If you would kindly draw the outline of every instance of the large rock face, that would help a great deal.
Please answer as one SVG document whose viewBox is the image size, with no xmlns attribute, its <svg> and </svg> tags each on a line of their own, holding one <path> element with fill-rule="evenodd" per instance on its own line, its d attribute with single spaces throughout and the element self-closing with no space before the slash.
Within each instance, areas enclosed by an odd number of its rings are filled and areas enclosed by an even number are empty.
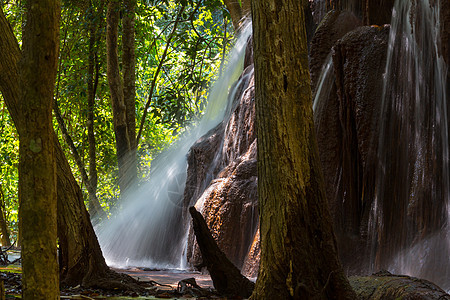
<svg viewBox="0 0 450 300">
<path fill-rule="evenodd" d="M 184 198 L 186 206 L 195 205 L 202 213 L 210 229 L 220 248 L 237 267 L 245 270 L 245 274 L 251 276 L 255 275 L 257 267 L 252 259 L 247 258 L 248 255 L 255 256 L 255 249 L 259 246 L 253 241 L 258 240 L 257 230 L 258 226 L 257 194 L 256 149 L 256 132 L 254 126 L 255 113 L 254 96 L 253 67 L 249 66 L 244 73 L 237 87 L 229 116 L 220 124 L 199 140 L 191 149 L 188 155 L 188 174 Z M 194 265 L 201 265 L 201 256 L 194 242 L 192 232 L 189 237 L 189 242 L 187 254 L 188 260 Z"/>
<path fill-rule="evenodd" d="M 373 179 L 370 155 L 376 150 L 371 143 L 374 138 L 371 123 L 375 109 L 381 100 L 382 80 L 386 56 L 388 28 L 370 27 L 359 27 L 337 42 L 333 52 L 334 70 L 336 80 L 323 104 L 322 113 L 316 116 L 317 130 L 321 159 L 324 169 L 327 193 L 336 227 L 342 258 L 348 271 L 355 274 L 360 272 L 361 260 L 355 260 L 355 255 L 363 259 L 365 240 L 364 230 L 367 226 L 367 216 L 371 203 L 361 203 L 360 198 L 362 191 L 370 193 L 369 185 Z M 189 167 L 185 192 L 185 206 L 195 204 L 202 213 L 219 246 L 243 273 L 249 276 L 256 276 L 259 258 L 259 242 L 257 204 L 256 155 L 256 139 L 254 127 L 254 98 L 253 79 L 246 79 L 237 90 L 229 118 L 200 139 L 191 149 L 188 158 Z M 188 258 L 193 265 L 201 265 L 201 257 L 191 234 L 189 239 Z"/>
<path fill-rule="evenodd" d="M 441 39 L 440 43 L 441 48 L 440 50 L 442 55 L 448 66 L 450 65 L 450 1 L 444 0 L 440 0 L 440 31 Z"/>
<path fill-rule="evenodd" d="M 448 70 L 447 71 L 447 83 L 446 96 L 447 102 L 450 98 L 450 69 L 449 71 L 450 65 L 450 1 L 446 0 L 440 0 L 441 13 L 440 18 L 440 53 L 445 61 L 447 65 Z M 449 112 L 450 110 L 449 106 L 448 108 Z M 449 127 L 450 129 L 450 124 Z"/>
<path fill-rule="evenodd" d="M 396 0 L 365 0 L 365 8 L 363 13 L 364 25 L 379 25 L 390 24 L 392 13 L 392 9 Z"/>
<path fill-rule="evenodd" d="M 362 203 L 360 197 L 362 193 L 373 193 L 369 187 L 373 179 L 374 161 L 370 157 L 376 149 L 373 146 L 374 135 L 371 122 L 381 99 L 382 81 L 386 57 L 388 28 L 372 27 L 359 27 L 346 35 L 340 40 L 333 36 L 335 44 L 333 55 L 335 81 L 322 106 L 321 113 L 315 116 L 317 135 L 325 178 L 327 193 L 339 241 L 341 257 L 347 270 L 351 273 L 359 273 L 361 269 L 361 260 L 364 256 L 368 211 L 372 202 Z M 254 98 L 253 79 L 249 79 L 238 87 L 229 118 L 200 139 L 191 149 L 188 158 L 189 167 L 185 192 L 185 206 L 196 204 L 197 208 L 201 211 L 220 247 L 233 263 L 248 276 L 256 276 L 259 259 L 259 243 L 257 203 L 256 154 L 256 139 L 254 127 Z M 195 265 L 201 265 L 201 257 L 191 233 L 188 249 L 188 260 Z M 344 13 L 345 18 L 349 17 L 352 24 L 355 20 L 351 15 Z M 326 46 L 331 48 L 329 38 L 324 39 Z M 323 56 L 318 55 L 314 58 L 323 62 Z M 321 47 L 318 38 L 314 47 Z"/>
<path fill-rule="evenodd" d="M 336 41 L 352 30 L 361 25 L 360 20 L 352 13 L 348 11 L 330 11 L 324 18 L 318 27 L 311 41 L 310 56 L 310 72 L 311 76 L 312 90 L 315 91 L 315 88 L 319 79 L 322 68 L 332 48 Z"/>
<path fill-rule="evenodd" d="M 327 196 L 334 221 L 341 259 L 348 274 L 366 273 L 370 268 L 371 253 L 368 230 L 371 210 L 375 195 L 376 180 L 379 170 L 377 158 L 380 125 L 378 121 L 380 114 L 389 32 L 389 26 L 358 27 L 361 22 L 349 12 L 331 12 L 320 25 L 312 41 L 310 63 L 312 84 L 318 94 L 321 90 L 320 73 L 332 48 L 331 83 L 327 83 L 328 89 L 319 100 L 319 110 L 314 113 L 320 156 L 325 180 Z M 196 204 L 202 212 L 219 246 L 243 273 L 255 277 L 259 260 L 259 241 L 257 203 L 256 154 L 256 139 L 254 127 L 254 100 L 253 79 L 249 77 L 238 87 L 229 118 L 198 141 L 192 148 L 188 157 L 189 166 L 185 197 L 185 206 Z M 201 258 L 191 235 L 188 250 L 188 258 L 194 265 L 201 264 Z M 449 56 L 448 32 L 443 30 L 441 49 L 444 59 Z M 442 1 L 446 7 L 441 17 L 443 29 L 448 25 L 448 1 Z M 392 212 L 392 218 L 384 223 L 390 230 L 395 229 L 396 217 Z M 419 225 L 427 224 L 412 214 L 406 218 L 419 220 Z M 391 248 L 390 241 L 374 241 Z M 415 208 L 413 202 L 409 207 L 413 213 Z M 252 72 L 248 68 L 245 74 Z"/>
<path fill-rule="evenodd" d="M 374 186 L 376 163 L 377 129 L 378 125 L 374 122 L 379 114 L 379 110 L 382 97 L 383 83 L 383 75 L 385 67 L 389 31 L 389 27 L 360 27 L 350 32 L 337 42 L 333 49 L 333 62 L 335 78 L 335 84 L 329 98 L 320 100 L 325 102 L 320 114 L 315 116 L 320 155 L 326 183 L 327 195 L 334 220 L 342 262 L 349 273 L 359 273 L 369 266 L 366 244 L 369 212 L 374 198 Z"/>
<path fill-rule="evenodd" d="M 373 268 L 393 268 L 398 272 L 408 272 L 428 278 L 448 289 L 448 245 L 444 242 L 448 237 L 443 229 L 446 221 L 446 199 L 438 196 L 444 193 L 440 190 L 439 181 L 443 176 L 439 168 L 441 156 L 436 145 L 440 142 L 427 136 L 428 140 L 427 146 L 420 148 L 419 160 L 414 160 L 414 151 L 404 154 L 397 149 L 409 147 L 413 142 L 405 129 L 396 135 L 395 129 L 408 128 L 395 120 L 409 120 L 401 107 L 401 102 L 396 98 L 390 128 L 378 120 L 391 120 L 382 110 L 383 79 L 385 75 L 389 30 L 388 26 L 380 27 L 359 27 L 344 36 L 333 46 L 333 65 L 335 80 L 315 114 L 315 122 L 328 199 L 334 220 L 341 259 L 348 274 L 359 274 L 368 272 Z M 392 68 L 401 74 L 405 67 L 394 63 Z M 384 130 L 384 148 L 379 148 L 381 130 Z M 409 184 L 413 193 L 405 194 L 402 189 Z M 410 91 L 401 94 L 402 99 L 410 97 Z M 414 91 L 417 86 L 411 81 L 409 90 Z M 407 105 L 407 112 L 411 113 L 413 105 Z M 433 108 L 431 99 L 420 99 L 430 104 Z M 429 111 L 421 110 L 422 114 L 428 115 Z M 432 128 L 428 125 L 421 124 L 424 128 Z M 419 256 L 421 262 L 414 262 Z"/>
</svg>

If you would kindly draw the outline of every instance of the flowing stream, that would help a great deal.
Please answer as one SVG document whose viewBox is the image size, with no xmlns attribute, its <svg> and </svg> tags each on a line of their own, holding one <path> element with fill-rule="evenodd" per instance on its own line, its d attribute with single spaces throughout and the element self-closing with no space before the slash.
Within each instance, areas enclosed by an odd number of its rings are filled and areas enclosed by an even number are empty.
<svg viewBox="0 0 450 300">
<path fill-rule="evenodd" d="M 378 146 L 378 167 L 376 185 L 376 197 L 373 205 L 369 228 L 371 239 L 371 270 L 387 269 L 393 273 L 410 275 L 431 280 L 445 289 L 450 289 L 449 187 L 449 140 L 448 131 L 449 125 L 447 101 L 445 92 L 447 68 L 438 51 L 439 31 L 439 1 L 417 0 L 418 1 L 397 0 L 393 11 L 389 41 L 380 121 L 381 127 Z"/>
<path fill-rule="evenodd" d="M 150 178 L 148 182 L 139 188 L 123 202 L 123 208 L 109 219 L 96 227 L 96 231 L 103 253 L 108 265 L 118 267 L 126 267 L 135 266 L 153 268 L 172 268 L 181 269 L 185 268 L 185 251 L 188 227 L 183 219 L 183 194 L 185 185 L 187 164 L 186 156 L 192 144 L 199 138 L 220 123 L 231 107 L 228 99 L 233 99 L 234 90 L 239 86 L 239 82 L 230 90 L 231 85 L 237 81 L 243 70 L 244 54 L 247 42 L 251 32 L 251 23 L 242 29 L 241 34 L 228 57 L 228 64 L 226 69 L 211 89 L 205 114 L 197 126 L 184 134 L 171 148 L 160 155 L 152 164 Z"/>
</svg>

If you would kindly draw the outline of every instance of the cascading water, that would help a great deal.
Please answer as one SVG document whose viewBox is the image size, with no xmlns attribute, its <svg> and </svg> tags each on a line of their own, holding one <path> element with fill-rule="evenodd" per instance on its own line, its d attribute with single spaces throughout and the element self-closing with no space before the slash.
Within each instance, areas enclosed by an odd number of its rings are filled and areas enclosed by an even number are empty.
<svg viewBox="0 0 450 300">
<path fill-rule="evenodd" d="M 185 186 L 187 162 L 186 156 L 192 144 L 211 129 L 221 122 L 231 105 L 227 105 L 227 99 L 232 99 L 233 91 L 228 95 L 229 90 L 232 85 L 239 77 L 243 69 L 244 53 L 251 30 L 251 23 L 243 28 L 234 48 L 229 56 L 227 69 L 216 82 L 211 89 L 205 114 L 197 126 L 182 136 L 178 142 L 170 149 L 162 154 L 156 161 L 152 162 L 151 175 L 149 181 L 135 192 L 130 194 L 129 198 L 124 203 L 123 209 L 116 215 L 96 227 L 96 232 L 105 258 L 108 264 L 117 267 L 136 266 L 158 268 L 183 268 L 187 232 L 186 223 L 183 219 L 183 194 Z M 237 89 L 239 86 L 239 82 L 232 88 Z"/>
<path fill-rule="evenodd" d="M 321 71 L 320 76 L 318 81 L 317 90 L 314 96 L 313 103 L 313 108 L 315 119 L 314 121 L 317 126 L 321 126 L 318 123 L 320 120 L 315 117 L 322 115 L 322 112 L 327 100 L 329 99 L 330 94 L 335 78 L 332 57 L 331 52 L 327 57 L 326 61 L 325 61 Z"/>
<path fill-rule="evenodd" d="M 431 280 L 445 289 L 450 289 L 450 260 L 449 207 L 449 141 L 448 130 L 449 122 L 445 90 L 447 69 L 443 58 L 439 56 L 439 1 L 419 0 L 397 0 L 393 11 L 384 84 L 383 98 L 380 119 L 380 130 L 378 154 L 379 166 L 376 183 L 376 197 L 372 207 L 372 215 L 369 223 L 371 238 L 371 270 L 387 269 L 394 273 L 411 275 Z"/>
</svg>

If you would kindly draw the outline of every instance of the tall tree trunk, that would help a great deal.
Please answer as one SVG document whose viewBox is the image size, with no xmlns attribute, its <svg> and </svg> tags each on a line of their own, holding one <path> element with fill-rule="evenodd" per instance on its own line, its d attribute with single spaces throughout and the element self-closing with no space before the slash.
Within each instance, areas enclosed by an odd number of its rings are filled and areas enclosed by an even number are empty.
<svg viewBox="0 0 450 300">
<path fill-rule="evenodd" d="M 130 146 L 130 156 L 135 164 L 136 148 L 136 130 L 135 107 L 135 83 L 136 79 L 135 70 L 135 11 L 136 0 L 124 0 L 123 31 L 122 44 L 123 42 L 122 61 L 123 67 L 124 101 L 126 109 L 126 115 L 127 129 Z M 136 166 L 134 163 L 130 171 L 131 180 L 137 177 Z"/>
<path fill-rule="evenodd" d="M 95 112 L 95 98 L 99 74 L 99 67 L 96 63 L 96 51 L 95 46 L 98 38 L 97 35 L 97 28 L 98 26 L 94 16 L 97 14 L 93 13 L 95 9 L 91 1 L 89 1 L 89 8 L 90 12 L 89 23 L 89 41 L 88 52 L 89 50 L 88 65 L 87 92 L 88 107 L 87 114 L 87 126 L 89 150 L 89 177 L 88 179 L 90 187 L 89 194 L 89 210 L 94 219 L 105 215 L 96 195 L 98 182 L 97 168 L 96 159 L 97 161 L 96 152 L 96 142 L 94 130 Z"/>
<path fill-rule="evenodd" d="M 313 122 L 312 107 L 305 26 L 305 19 L 303 7 L 306 3 L 300 0 L 256 0 L 252 2 L 254 42 L 255 79 L 257 122 L 258 150 L 258 191 L 260 215 L 261 251 L 260 268 L 256 287 L 251 299 L 353 299 L 355 296 L 344 274 L 337 255 L 337 247 L 324 189 Z"/>
<path fill-rule="evenodd" d="M 85 207 L 82 192 L 71 171 L 70 166 L 58 141 L 57 136 L 53 132 L 52 139 L 56 161 L 57 189 L 57 228 L 59 248 L 59 257 L 60 279 L 62 284 L 73 285 L 95 285 L 101 277 L 106 278 L 117 277 L 109 269 L 102 255 L 101 250 L 90 220 L 89 215 Z M 24 130 L 24 117 L 19 107 L 20 103 L 19 95 L 20 87 L 18 79 L 18 64 L 21 54 L 17 41 L 1 9 L 0 11 L 0 67 L 0 90 L 16 127 L 19 133 Z"/>
<path fill-rule="evenodd" d="M 0 183 L 0 224 L 1 236 L 2 234 L 1 240 L 2 246 L 7 247 L 11 245 L 9 233 L 7 223 L 4 194 L 2 186 Z"/>
<path fill-rule="evenodd" d="M 53 94 L 57 70 L 57 64 L 59 48 L 59 29 L 60 7 L 59 1 L 45 0 L 29 0 L 26 5 L 27 13 L 27 19 L 23 34 L 23 56 L 20 62 L 19 81 L 21 85 L 20 101 L 24 127 L 18 128 L 20 144 L 19 151 L 20 156 L 19 167 L 19 199 L 20 219 L 22 231 L 22 263 L 23 273 L 22 282 L 24 299 L 59 299 L 59 283 L 57 253 L 57 214 L 56 171 L 53 142 L 52 114 Z"/>
<path fill-rule="evenodd" d="M 111 97 L 113 115 L 114 129 L 116 140 L 116 150 L 118 162 L 119 176 L 119 185 L 121 193 L 121 197 L 126 195 L 127 191 L 132 183 L 133 179 L 129 177 L 133 163 L 130 138 L 129 134 L 127 118 L 127 106 L 124 99 L 124 93 L 119 66 L 118 45 L 118 30 L 120 15 L 120 1 L 116 0 L 112 0 L 108 3 L 107 14 L 107 34 L 106 38 L 107 50 L 107 74 Z"/>
</svg>

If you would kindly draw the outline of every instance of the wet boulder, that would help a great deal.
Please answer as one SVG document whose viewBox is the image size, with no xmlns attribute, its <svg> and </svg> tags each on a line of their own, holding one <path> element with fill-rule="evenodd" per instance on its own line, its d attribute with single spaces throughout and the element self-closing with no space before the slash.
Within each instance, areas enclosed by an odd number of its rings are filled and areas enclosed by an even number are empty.
<svg viewBox="0 0 450 300">
<path fill-rule="evenodd" d="M 341 11 L 333 10 L 326 14 L 316 30 L 311 42 L 310 53 L 310 72 L 311 76 L 312 90 L 315 91 L 323 65 L 336 41 L 352 30 L 361 25 L 361 21 L 352 13 L 348 11 Z"/>
<path fill-rule="evenodd" d="M 365 8 L 363 13 L 364 17 L 363 17 L 365 25 L 377 25 L 381 26 L 385 24 L 390 24 L 392 14 L 392 10 L 395 2 L 395 0 L 365 0 Z"/>
<path fill-rule="evenodd" d="M 335 227 L 341 259 L 346 270 L 351 274 L 362 272 L 369 266 L 365 254 L 367 239 L 368 216 L 374 195 L 373 189 L 376 169 L 374 156 L 377 148 L 377 124 L 373 124 L 379 111 L 382 96 L 383 76 L 385 65 L 389 31 L 389 27 L 366 27 L 357 28 L 338 40 L 333 49 L 333 67 L 335 79 L 331 86 L 331 90 L 319 105 L 321 109 L 315 112 L 315 121 L 320 157 L 324 174 L 326 191 Z"/>
<path fill-rule="evenodd" d="M 254 84 L 252 66 L 249 66 L 244 73 L 238 85 L 228 114 L 222 123 L 200 139 L 191 149 L 188 155 L 188 167 L 186 188 L 184 194 L 185 207 L 193 205 L 201 212 L 212 234 L 220 248 L 226 255 L 239 269 L 243 267 L 252 247 L 258 227 L 256 153 L 256 129 L 254 125 L 255 115 L 254 92 Z M 192 231 L 189 235 L 187 254 L 188 261 L 194 265 L 202 265 L 202 259 Z M 248 272 L 256 272 L 251 268 L 245 267 Z"/>
<path fill-rule="evenodd" d="M 440 45 L 440 50 L 443 57 L 448 67 L 450 64 L 450 1 L 444 0 L 440 0 L 440 37 L 441 38 Z"/>
<path fill-rule="evenodd" d="M 446 94 L 447 100 L 450 99 L 450 40 L 450 1 L 446 0 L 440 0 L 440 30 L 441 28 L 440 37 L 440 53 L 447 65 L 447 87 Z"/>
<path fill-rule="evenodd" d="M 261 247 L 260 240 L 260 231 L 258 226 L 258 229 L 254 235 L 252 243 L 243 264 L 243 266 L 241 270 L 242 274 L 244 274 L 248 277 L 252 278 L 256 278 L 258 274 L 260 258 L 260 245 Z"/>
</svg>

